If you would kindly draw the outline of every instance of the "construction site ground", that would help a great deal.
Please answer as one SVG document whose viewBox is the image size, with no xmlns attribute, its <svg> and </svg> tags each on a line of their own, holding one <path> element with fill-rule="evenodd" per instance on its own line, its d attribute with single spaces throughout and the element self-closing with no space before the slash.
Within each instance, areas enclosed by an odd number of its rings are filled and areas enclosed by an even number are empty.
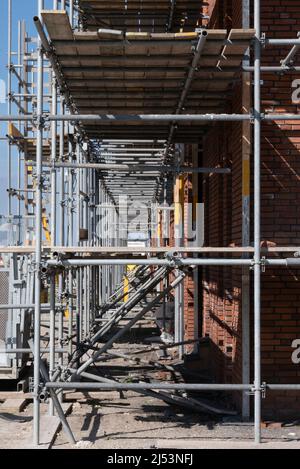
<svg viewBox="0 0 300 469">
<path fill-rule="evenodd" d="M 263 449 L 276 448 L 300 448 L 300 421 L 288 422 L 264 422 L 263 427 L 263 443 L 259 447 L 253 443 L 253 422 L 242 422 L 239 416 L 210 415 L 204 412 L 198 412 L 166 403 L 155 398 L 131 392 L 107 391 L 87 392 L 66 391 L 64 397 L 64 409 L 77 442 L 75 446 L 69 443 L 66 436 L 59 426 L 58 418 L 48 417 L 48 403 L 41 404 L 42 415 L 41 424 L 44 441 L 43 448 L 64 449 L 174 449 L 259 448 Z M 31 448 L 33 404 L 31 395 L 9 390 L 0 392 L 0 439 L 2 448 Z M 96 366 L 94 371 L 119 381 L 134 382 L 138 380 L 165 380 L 169 382 L 173 380 L 182 380 L 181 374 L 158 370 L 144 363 L 133 363 L 118 357 L 107 357 L 107 359 Z M 136 354 L 144 360 L 157 358 L 157 354 L 147 353 L 140 354 L 139 350 L 155 348 L 157 344 L 134 344 L 127 341 L 116 345 L 111 352 Z M 209 399 L 203 402 L 208 402 L 212 405 L 220 406 L 220 400 Z M 176 359 L 169 357 L 169 360 L 161 360 L 162 363 L 176 364 Z M 227 408 L 226 398 L 222 403 L 223 407 Z"/>
<path fill-rule="evenodd" d="M 218 420 L 209 419 L 205 416 L 177 409 L 150 397 L 139 396 L 131 392 L 125 392 L 125 399 L 120 398 L 119 392 L 92 393 L 70 393 L 66 394 L 66 400 L 73 403 L 71 412 L 68 416 L 68 420 L 77 440 L 76 446 L 69 444 L 63 432 L 59 431 L 52 445 L 46 445 L 56 449 L 156 449 L 163 448 L 167 449 L 228 448 L 259 448 L 263 449 L 278 448 L 300 448 L 300 427 L 299 422 L 290 423 L 274 422 L 263 429 L 263 443 L 258 446 L 253 443 L 253 423 L 231 421 L 227 418 Z M 24 410 L 20 413 L 13 409 L 0 412 L 0 436 L 2 449 L 25 448 L 32 448 L 30 441 L 32 433 L 32 402 L 29 401 Z M 8 398 L 20 400 L 20 393 L 10 393 Z M 46 403 L 42 407 L 43 414 L 48 414 L 48 407 Z M 0 396 L 3 401 L 4 392 Z"/>
</svg>

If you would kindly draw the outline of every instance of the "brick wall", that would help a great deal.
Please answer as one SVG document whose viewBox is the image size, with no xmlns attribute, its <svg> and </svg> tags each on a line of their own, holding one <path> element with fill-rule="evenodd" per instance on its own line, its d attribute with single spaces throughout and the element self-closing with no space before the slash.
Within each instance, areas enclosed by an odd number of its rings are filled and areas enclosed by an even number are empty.
<svg viewBox="0 0 300 469">
<path fill-rule="evenodd" d="M 295 121 L 263 124 L 262 141 L 262 237 L 264 244 L 283 246 L 300 246 L 300 125 Z M 215 175 L 205 178 L 203 192 L 206 205 L 206 245 L 218 246 L 241 245 L 242 177 L 242 129 L 239 123 L 215 124 L 204 139 L 204 165 L 208 166 L 227 163 L 232 165 L 232 177 Z M 272 269 L 268 268 L 262 277 L 262 373 L 264 381 L 276 383 L 300 383 L 300 366 L 292 363 L 291 359 L 293 339 L 300 338 L 300 270 Z M 203 334 L 211 337 L 215 356 L 214 374 L 219 382 L 241 382 L 241 269 L 211 268 L 204 270 L 203 281 L 204 292 L 203 303 Z M 262 31 L 266 32 L 268 37 L 295 37 L 300 28 L 300 5 L 298 1 L 278 0 L 262 0 Z M 298 112 L 297 106 L 291 104 L 291 85 L 296 76 L 290 75 L 281 76 L 264 74 L 262 96 L 264 109 L 279 112 Z M 265 415 L 300 414 L 300 395 L 289 393 L 269 393 L 263 404 Z M 287 48 L 269 48 L 263 52 L 263 63 L 275 65 L 289 52 Z M 232 4 L 231 18 L 233 27 L 241 27 L 241 1 L 235 0 Z M 241 86 L 237 85 L 234 90 L 234 98 L 228 111 L 241 112 L 242 97 Z M 218 9 L 213 14 L 213 27 L 225 27 L 219 15 L 224 13 L 224 2 L 217 2 Z"/>
<path fill-rule="evenodd" d="M 278 122 L 264 125 L 262 136 L 262 209 L 263 216 L 262 235 L 265 243 L 274 243 L 283 246 L 296 246 L 300 244 L 300 213 L 299 209 L 300 185 L 299 173 L 300 169 L 299 148 L 300 125 L 295 122 Z M 294 339 L 300 337 L 300 311 L 299 270 L 278 269 L 274 270 L 268 269 L 263 278 L 262 313 L 262 326 L 263 376 L 266 381 L 278 383 L 300 383 L 300 366 L 291 362 L 291 344 Z M 272 1 L 262 3 L 263 29 L 269 37 L 296 37 L 300 27 L 300 4 L 296 1 Z M 300 77 L 291 74 L 280 77 L 263 74 L 264 84 L 262 98 L 265 102 L 264 106 L 266 110 L 272 109 L 276 112 L 286 112 L 297 113 L 299 108 L 291 103 L 292 84 L 293 80 Z M 289 393 L 276 393 L 265 402 L 265 407 L 272 412 L 288 413 L 294 409 L 300 413 L 300 396 Z M 275 48 L 264 54 L 264 64 L 278 63 L 281 58 L 286 56 L 289 48 L 277 49 Z M 277 100 L 273 107 L 266 101 Z"/>
<path fill-rule="evenodd" d="M 242 219 L 241 194 L 242 167 L 241 154 L 241 124 L 224 123 L 215 125 L 204 140 L 204 166 L 216 166 L 220 165 L 232 168 L 232 175 L 210 175 L 205 178 L 204 183 L 205 223 L 205 246 L 224 246 L 241 245 L 241 223 Z M 233 269 L 228 267 L 203 268 L 203 286 L 204 290 L 203 303 L 203 333 L 209 335 L 213 343 L 216 357 L 214 361 L 214 373 L 219 382 L 233 382 L 233 376 L 239 377 L 240 370 L 240 355 L 236 353 L 236 347 L 240 348 L 240 340 L 241 328 L 240 319 L 241 269 L 237 268 Z M 240 112 L 239 103 L 233 103 L 232 112 Z"/>
<path fill-rule="evenodd" d="M 197 294 L 194 278 L 194 274 L 193 270 L 186 271 L 186 277 L 184 281 L 184 306 L 185 340 L 195 339 L 195 330 L 197 329 L 200 319 L 200 315 L 195 300 L 195 294 Z M 191 224 L 190 217 L 192 216 L 191 212 L 191 208 L 197 199 L 193 185 L 193 178 L 192 174 L 185 174 L 184 179 L 184 202 L 185 206 L 184 213 L 184 242 L 185 246 L 190 246 L 192 239 Z M 197 151 L 197 146 L 193 145 L 185 145 L 185 164 L 192 166 L 193 164 L 193 152 Z M 190 352 L 194 349 L 193 345 L 186 347 L 186 351 Z"/>
</svg>

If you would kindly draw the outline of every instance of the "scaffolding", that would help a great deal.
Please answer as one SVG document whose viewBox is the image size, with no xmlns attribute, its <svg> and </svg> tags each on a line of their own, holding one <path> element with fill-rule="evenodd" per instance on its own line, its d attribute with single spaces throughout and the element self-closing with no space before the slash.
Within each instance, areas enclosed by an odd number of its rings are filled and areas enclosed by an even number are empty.
<svg viewBox="0 0 300 469">
<path fill-rule="evenodd" d="M 261 32 L 260 0 L 254 0 L 254 27 L 250 28 L 250 1 L 243 0 L 243 28 L 229 31 L 208 29 L 209 18 L 198 11 L 200 2 L 188 1 L 128 2 L 125 10 L 122 2 L 57 0 L 46 10 L 43 0 L 37 0 L 37 15 L 33 18 L 38 38 L 29 37 L 24 21 L 18 21 L 18 52 L 14 54 L 12 48 L 12 0 L 8 1 L 8 113 L 0 116 L 0 121 L 7 122 L 8 188 L 7 223 L 16 227 L 16 236 L 0 248 L 3 258 L 14 272 L 19 272 L 15 279 L 16 292 L 1 306 L 0 314 L 22 317 L 22 342 L 6 344 L 5 355 L 13 361 L 33 356 L 34 444 L 40 443 L 40 401 L 49 395 L 49 415 L 57 413 L 70 441 L 74 443 L 75 439 L 61 406 L 63 389 L 132 390 L 174 403 L 170 395 L 160 391 L 207 390 L 240 391 L 243 395 L 243 417 L 250 416 L 249 394 L 254 394 L 254 436 L 256 443 L 261 443 L 261 404 L 265 392 L 275 390 L 300 390 L 300 384 L 276 384 L 265 382 L 261 373 L 261 271 L 267 266 L 282 268 L 300 267 L 300 258 L 290 256 L 298 250 L 294 247 L 261 248 L 261 126 L 263 121 L 299 121 L 300 115 L 261 113 L 261 72 L 287 73 L 300 70 L 292 62 L 300 46 L 300 38 L 270 39 Z M 117 341 L 139 321 L 174 294 L 175 345 L 181 357 L 185 352 L 183 304 L 183 282 L 187 270 L 200 266 L 241 266 L 243 270 L 242 318 L 243 322 L 243 382 L 233 384 L 124 383 L 89 372 L 92 365 L 101 360 Z M 208 168 L 184 162 L 182 143 L 200 144 L 202 136 L 213 122 L 241 122 L 249 136 L 253 125 L 254 229 L 254 246 L 250 246 L 250 193 L 243 189 L 243 245 L 239 247 L 205 247 L 200 243 L 186 246 L 183 242 L 182 174 L 230 174 L 230 167 Z M 253 107 L 240 114 L 225 113 L 231 96 L 230 86 L 240 79 L 253 78 Z M 262 48 L 288 46 L 291 51 L 277 66 L 261 66 Z M 250 280 L 252 276 L 254 293 L 254 383 L 250 382 Z M 45 349 L 41 338 L 42 316 L 49 319 L 49 344 Z M 18 155 L 17 187 L 13 187 L 12 148 L 16 148 Z M 170 239 L 171 218 L 176 235 L 173 247 L 161 241 L 162 229 Z M 26 321 L 33 326 L 29 337 L 26 333 Z M 13 213 L 13 198 L 17 199 L 17 215 Z M 249 164 L 249 158 L 243 154 L 243 164 Z M 188 400 L 181 396 L 182 405 L 189 405 Z M 274 258 L 279 252 L 284 258 Z M 127 288 L 122 288 L 126 276 Z M 130 244 L 129 233 L 135 241 Z M 16 80 L 17 92 L 12 89 Z"/>
</svg>

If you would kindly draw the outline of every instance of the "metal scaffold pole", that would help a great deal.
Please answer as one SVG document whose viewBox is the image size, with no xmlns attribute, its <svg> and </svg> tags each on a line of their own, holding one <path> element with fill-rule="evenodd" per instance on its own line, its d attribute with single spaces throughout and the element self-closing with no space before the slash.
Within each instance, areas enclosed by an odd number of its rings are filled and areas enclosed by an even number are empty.
<svg viewBox="0 0 300 469">
<path fill-rule="evenodd" d="M 18 64 L 22 65 L 23 56 L 23 52 L 22 45 L 23 47 L 22 38 L 22 21 L 18 20 L 18 53 L 17 51 Z M 18 206 L 17 210 L 18 220 L 18 232 L 17 241 L 20 246 L 21 244 L 21 196 L 18 199 Z M 18 157 L 17 180 L 17 186 L 20 191 L 21 188 L 21 152 L 18 148 Z M 18 86 L 18 91 L 20 96 L 18 100 L 19 113 L 21 113 L 22 104 L 21 94 L 22 86 L 20 82 Z M 20 71 L 20 76 L 23 81 L 24 72 L 23 66 Z M 23 123 L 19 122 L 19 130 L 21 134 Z"/>
<path fill-rule="evenodd" d="M 49 321 L 50 319 L 49 330 L 49 347 L 50 351 L 49 356 L 49 375 L 51 380 L 52 378 L 55 367 L 55 309 L 56 308 L 55 301 L 55 273 L 54 271 L 50 273 L 50 286 L 49 290 L 50 302 L 50 314 Z M 54 404 L 52 399 L 50 399 L 49 404 L 49 415 L 54 415 Z"/>
<path fill-rule="evenodd" d="M 12 94 L 12 0 L 8 0 L 8 70 L 7 93 L 7 100 L 8 106 L 7 104 L 8 115 L 11 116 L 12 106 L 12 98 L 11 100 Z M 8 162 L 8 189 L 10 190 L 11 188 L 12 161 L 12 147 L 11 142 L 8 138 L 7 142 Z M 10 191 L 8 195 L 8 217 L 12 216 L 12 199 Z"/>
<path fill-rule="evenodd" d="M 34 406 L 33 441 L 34 445 L 39 445 L 40 439 L 40 402 L 39 398 L 40 384 L 40 331 L 41 325 L 40 321 L 41 305 L 41 257 L 42 235 L 42 194 L 43 180 L 42 167 L 43 145 L 43 55 L 42 42 L 38 38 L 37 49 L 37 126 L 36 171 L 35 208 L 36 211 L 35 216 L 35 296 L 34 325 Z M 38 16 L 42 22 L 41 12 L 43 8 L 43 0 L 38 0 Z"/>
<path fill-rule="evenodd" d="M 261 367 L 261 73 L 260 69 L 261 65 L 261 30 L 260 9 L 261 7 L 260 0 L 254 0 L 254 21 L 255 33 L 254 56 L 254 389 L 254 411 L 255 443 L 261 443 L 261 400 L 262 396 Z"/>
<path fill-rule="evenodd" d="M 56 224 L 57 216 L 56 218 L 57 186 L 57 175 L 54 166 L 56 160 L 57 148 L 57 122 L 51 122 L 51 163 L 52 167 L 50 171 L 51 177 L 51 231 L 51 245 L 54 246 L 56 245 Z M 53 70 L 51 75 L 52 85 L 52 102 L 51 109 L 54 116 L 57 112 L 57 83 L 54 71 Z M 58 0 L 53 0 L 53 9 L 56 10 L 58 9 Z"/>
<path fill-rule="evenodd" d="M 248 120 L 242 123 L 243 138 L 242 143 L 242 242 L 243 246 L 250 246 L 250 193 L 251 175 L 250 170 L 251 148 L 251 133 L 252 135 L 251 124 Z M 250 383 L 250 289 L 250 270 L 245 265 L 242 269 L 242 292 L 241 290 L 242 300 L 242 383 Z M 242 93 L 243 107 L 246 112 L 250 112 L 251 104 L 251 75 L 248 73 L 242 73 Z M 243 8 L 242 26 L 245 30 L 250 27 L 250 0 L 243 0 L 242 6 Z M 249 393 L 244 392 L 242 398 L 242 415 L 244 420 L 248 421 L 250 417 L 250 398 Z M 244 253 L 242 257 L 249 258 L 248 254 Z M 243 61 L 248 65 L 250 58 Z M 250 49 L 248 49 L 247 54 L 250 55 Z"/>
</svg>

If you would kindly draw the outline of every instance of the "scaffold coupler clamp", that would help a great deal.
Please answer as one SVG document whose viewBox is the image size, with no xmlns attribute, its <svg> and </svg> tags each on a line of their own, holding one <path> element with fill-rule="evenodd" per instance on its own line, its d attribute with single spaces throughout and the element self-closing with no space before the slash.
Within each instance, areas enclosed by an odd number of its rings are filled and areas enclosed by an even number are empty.
<svg viewBox="0 0 300 469">
<path fill-rule="evenodd" d="M 56 252 L 57 251 L 53 252 L 52 257 L 56 262 L 56 267 L 61 268 L 65 267 L 64 266 L 63 262 L 63 258 L 62 253 Z"/>
<path fill-rule="evenodd" d="M 39 264 L 39 268 L 40 272 L 42 278 L 47 278 L 48 274 L 49 274 L 49 270 L 46 262 L 42 262 Z"/>
<path fill-rule="evenodd" d="M 51 157 L 50 163 L 51 167 L 50 165 L 50 170 L 53 171 L 57 169 L 56 166 L 57 161 L 58 163 L 57 159 L 52 159 Z"/>
<path fill-rule="evenodd" d="M 39 130 L 44 128 L 46 123 L 47 117 L 41 114 L 34 113 L 33 116 L 33 122 L 36 128 L 39 129 Z"/>
<path fill-rule="evenodd" d="M 262 399 L 265 399 L 266 397 L 267 387 L 267 383 L 265 382 L 263 382 L 261 386 L 261 393 Z"/>
<path fill-rule="evenodd" d="M 67 367 L 63 367 L 65 368 L 61 368 L 61 378 L 63 382 L 65 382 L 69 380 L 73 381 L 72 380 L 73 375 L 74 376 Z"/>
<path fill-rule="evenodd" d="M 252 259 L 250 267 L 250 270 L 253 270 L 256 264 L 261 266 L 261 270 L 264 274 L 266 270 L 266 263 L 267 265 L 266 257 L 262 257 L 259 261 L 257 261 L 254 259 Z"/>
<path fill-rule="evenodd" d="M 44 176 L 41 174 L 35 174 L 34 177 L 35 183 L 36 181 L 36 186 L 41 190 L 45 189 L 45 184 L 46 180 Z"/>
<path fill-rule="evenodd" d="M 260 40 L 261 45 L 264 49 L 266 46 L 266 34 L 264 33 L 262 33 Z"/>
<path fill-rule="evenodd" d="M 175 249 L 174 251 L 170 251 L 165 254 L 165 258 L 170 262 L 170 267 L 179 267 L 181 264 L 180 252 L 179 254 Z"/>
<path fill-rule="evenodd" d="M 261 266 L 261 270 L 263 274 L 264 273 L 266 272 L 266 258 L 265 256 L 263 257 L 262 258 L 260 262 Z"/>
<path fill-rule="evenodd" d="M 263 382 L 259 388 L 258 389 L 254 383 L 251 389 L 247 394 L 250 396 L 254 396 L 257 390 L 261 392 L 261 396 L 263 400 L 264 399 L 266 398 L 266 394 L 267 386 L 266 382 Z"/>
<path fill-rule="evenodd" d="M 32 262 L 33 273 L 37 273 L 42 276 L 43 275 L 44 275 L 43 271 L 42 270 L 44 266 L 44 263 L 42 262 L 37 263 L 34 259 Z"/>
<path fill-rule="evenodd" d="M 38 394 L 39 401 L 43 403 L 47 403 L 49 398 L 50 394 L 45 385 L 46 384 L 41 383 L 40 386 L 40 388 Z"/>
<path fill-rule="evenodd" d="M 29 389 L 30 393 L 32 394 L 34 398 L 38 398 L 39 401 L 43 403 L 46 403 L 48 399 L 49 395 L 44 382 L 40 382 L 36 393 L 34 383 L 33 378 L 30 382 Z"/>
</svg>

